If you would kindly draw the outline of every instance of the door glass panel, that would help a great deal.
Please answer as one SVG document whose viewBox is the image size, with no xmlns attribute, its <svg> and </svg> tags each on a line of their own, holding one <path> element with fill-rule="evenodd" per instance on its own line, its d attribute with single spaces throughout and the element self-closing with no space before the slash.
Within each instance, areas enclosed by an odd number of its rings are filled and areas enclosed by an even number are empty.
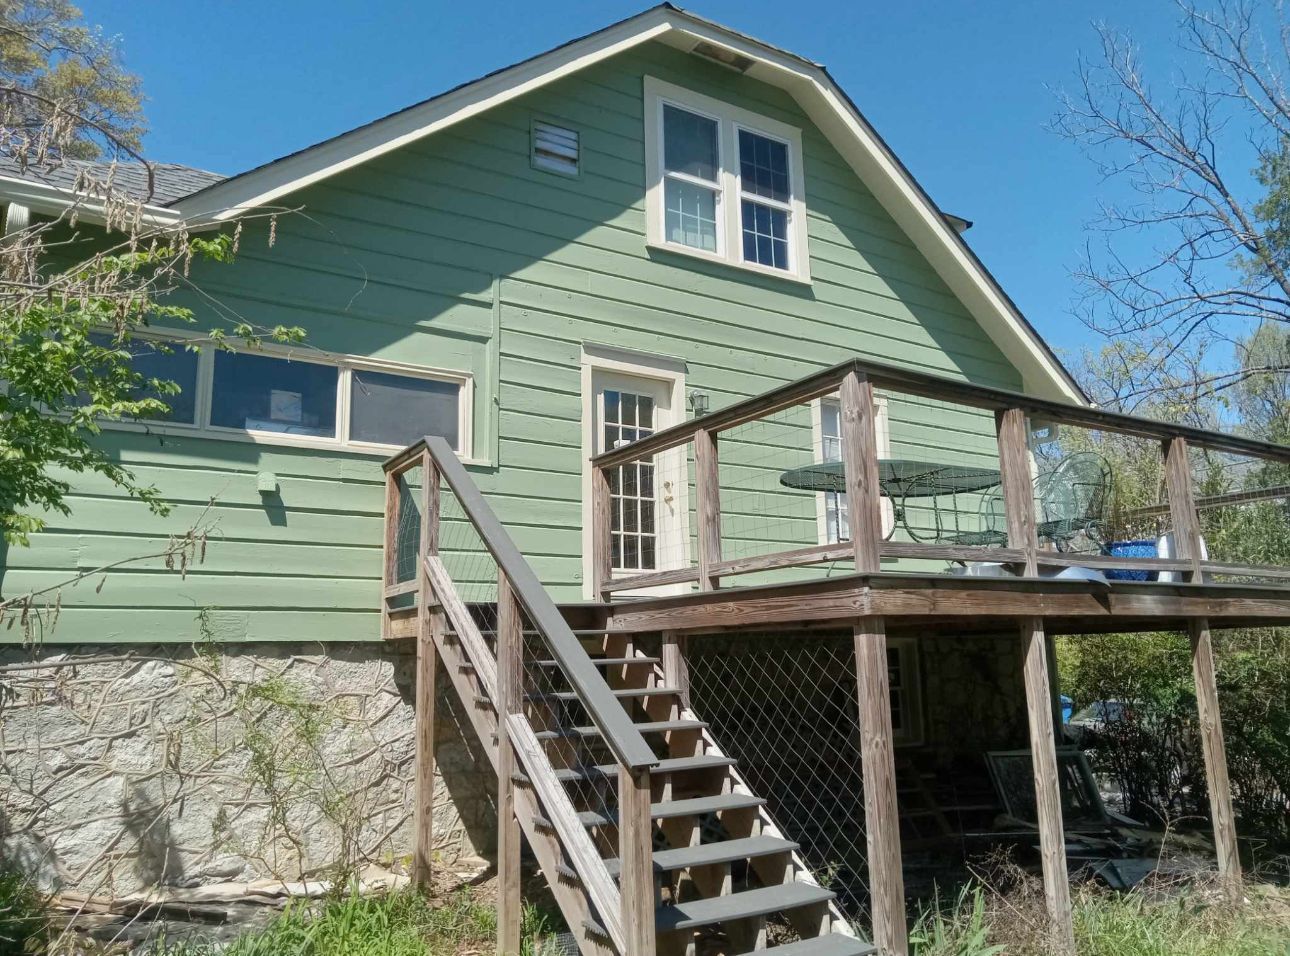
<svg viewBox="0 0 1290 956">
<path fill-rule="evenodd" d="M 611 507 L 611 556 L 614 570 L 652 571 L 656 565 L 656 497 L 653 465 L 648 463 L 631 463 L 610 471 L 609 479 Z M 650 397 L 608 388 L 602 392 L 604 450 L 653 434 L 655 419 L 654 403 Z"/>
</svg>

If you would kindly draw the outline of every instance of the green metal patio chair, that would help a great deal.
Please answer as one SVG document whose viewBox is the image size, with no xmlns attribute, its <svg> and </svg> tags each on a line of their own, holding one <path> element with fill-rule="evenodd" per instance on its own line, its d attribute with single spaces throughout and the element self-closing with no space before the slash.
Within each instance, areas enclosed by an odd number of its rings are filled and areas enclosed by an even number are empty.
<svg viewBox="0 0 1290 956">
<path fill-rule="evenodd" d="M 1104 551 L 1103 528 L 1111 498 L 1112 472 L 1108 463 L 1095 453 L 1077 453 L 1065 457 L 1052 469 L 1039 475 L 1034 483 L 1036 508 L 1037 536 L 1041 542 L 1050 542 L 1060 551 L 1073 550 L 1075 543 L 1081 536 L 1098 552 Z M 977 530 L 960 533 L 946 539 L 958 544 L 985 546 L 1003 546 L 1007 544 L 1006 519 L 1002 490 L 996 489 L 983 497 L 979 511 Z"/>
</svg>

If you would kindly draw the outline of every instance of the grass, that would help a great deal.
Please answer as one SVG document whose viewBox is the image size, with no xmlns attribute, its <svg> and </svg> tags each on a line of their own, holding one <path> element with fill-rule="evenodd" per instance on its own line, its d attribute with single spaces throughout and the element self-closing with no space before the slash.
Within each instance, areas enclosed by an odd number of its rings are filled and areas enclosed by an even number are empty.
<svg viewBox="0 0 1290 956">
<path fill-rule="evenodd" d="M 20 872 L 10 866 L 0 862 L 0 956 L 25 956 L 41 945 L 46 935 L 47 920 L 45 900 L 30 880 Z"/>
<path fill-rule="evenodd" d="M 149 951 L 152 956 L 287 956 L 433 956 L 470 952 L 491 952 L 496 936 L 496 910 L 464 889 L 443 900 L 427 900 L 413 889 L 378 897 L 351 896 L 323 904 L 294 903 L 263 930 L 246 934 L 224 947 L 198 942 L 161 940 Z M 522 922 L 522 955 L 533 954 L 535 939 L 553 931 L 554 918 L 526 904 Z"/>
<path fill-rule="evenodd" d="M 1243 905 L 1224 904 L 1204 887 L 1149 889 L 1120 894 L 1089 886 L 1077 889 L 1073 900 L 1076 950 L 1082 956 L 1290 956 L 1290 897 L 1282 891 L 1254 892 Z M 1030 887 L 1002 895 L 978 883 L 965 888 L 951 904 L 933 906 L 922 914 L 910 935 L 915 956 L 1041 956 L 1046 952 L 1042 937 L 1042 902 Z"/>
</svg>

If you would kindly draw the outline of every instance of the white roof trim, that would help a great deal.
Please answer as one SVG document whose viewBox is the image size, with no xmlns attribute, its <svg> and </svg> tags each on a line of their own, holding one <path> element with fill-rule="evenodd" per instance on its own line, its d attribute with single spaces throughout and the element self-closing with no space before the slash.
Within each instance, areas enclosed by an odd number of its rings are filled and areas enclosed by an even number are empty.
<svg viewBox="0 0 1290 956">
<path fill-rule="evenodd" d="M 1024 390 L 1043 397 L 1082 404 L 1087 401 L 1075 382 L 913 178 L 822 67 L 665 4 L 405 110 L 191 194 L 154 214 L 168 213 L 178 220 L 216 222 L 275 203 L 297 190 L 368 161 L 654 38 L 687 51 L 700 39 L 734 50 L 754 61 L 747 75 L 783 88 L 794 97 L 1013 365 L 1022 373 Z M 8 195 L 7 183 L 0 183 L 0 194 Z"/>
<path fill-rule="evenodd" d="M 106 220 L 106 210 L 103 198 L 59 187 L 40 181 L 0 175 L 0 196 L 4 201 L 23 205 L 36 212 L 48 215 L 63 216 L 74 210 L 80 220 L 102 225 Z M 181 223 L 181 215 L 174 209 L 151 205 L 143 205 L 141 215 L 142 224 L 150 226 L 172 226 Z"/>
</svg>

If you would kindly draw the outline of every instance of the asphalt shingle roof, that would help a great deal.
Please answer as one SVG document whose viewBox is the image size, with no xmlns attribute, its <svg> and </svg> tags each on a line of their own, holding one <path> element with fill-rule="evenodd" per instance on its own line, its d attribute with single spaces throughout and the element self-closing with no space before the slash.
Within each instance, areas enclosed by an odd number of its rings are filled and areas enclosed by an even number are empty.
<svg viewBox="0 0 1290 956">
<path fill-rule="evenodd" d="M 148 176 L 143 164 L 135 162 L 118 163 L 113 171 L 111 163 L 67 160 L 55 165 L 23 166 L 10 155 L 0 153 L 0 175 L 40 182 L 62 189 L 72 189 L 82 169 L 87 169 L 96 180 L 106 181 L 110 175 L 113 186 L 125 192 L 133 198 L 154 205 L 167 205 L 195 192 L 224 180 L 226 176 L 178 164 L 168 163 L 151 163 L 153 174 L 153 192 L 148 196 Z"/>
</svg>

